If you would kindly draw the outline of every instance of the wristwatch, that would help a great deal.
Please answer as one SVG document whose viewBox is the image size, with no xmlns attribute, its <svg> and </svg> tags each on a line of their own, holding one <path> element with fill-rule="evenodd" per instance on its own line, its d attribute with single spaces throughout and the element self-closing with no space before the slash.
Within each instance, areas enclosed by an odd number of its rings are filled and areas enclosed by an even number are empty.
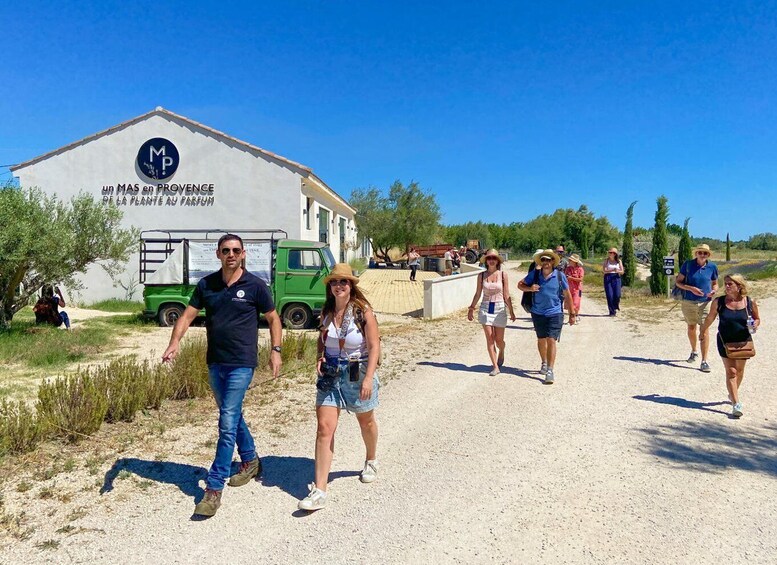
<svg viewBox="0 0 777 565">
<path fill-rule="evenodd" d="M 279 353 L 281 353 L 281 346 L 272 346 L 271 350 Z"/>
</svg>

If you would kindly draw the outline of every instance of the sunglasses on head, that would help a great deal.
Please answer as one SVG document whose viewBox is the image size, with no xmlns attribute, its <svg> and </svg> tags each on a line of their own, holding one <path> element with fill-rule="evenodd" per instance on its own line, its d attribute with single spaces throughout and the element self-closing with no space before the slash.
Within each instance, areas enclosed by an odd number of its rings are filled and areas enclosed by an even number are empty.
<svg viewBox="0 0 777 565">
<path fill-rule="evenodd" d="M 230 254 L 231 251 L 234 255 L 239 255 L 243 252 L 243 248 L 231 248 L 225 247 L 221 249 L 221 251 L 222 255 L 226 256 Z"/>
<path fill-rule="evenodd" d="M 350 284 L 350 280 L 348 279 L 342 279 L 336 280 L 338 279 L 333 279 L 328 282 L 332 286 L 344 286 Z"/>
</svg>

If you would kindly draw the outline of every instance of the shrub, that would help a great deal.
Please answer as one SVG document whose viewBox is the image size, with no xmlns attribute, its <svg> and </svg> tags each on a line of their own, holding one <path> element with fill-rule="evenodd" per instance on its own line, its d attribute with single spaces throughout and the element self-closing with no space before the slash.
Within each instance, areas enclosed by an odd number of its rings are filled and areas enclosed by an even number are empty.
<svg viewBox="0 0 777 565">
<path fill-rule="evenodd" d="M 88 370 L 80 370 L 75 373 L 52 381 L 43 381 L 38 392 L 38 413 L 43 424 L 48 427 L 53 435 L 63 437 L 69 441 L 74 442 L 99 430 L 108 410 L 108 402 Z"/>
<path fill-rule="evenodd" d="M 139 364 L 131 357 L 122 357 L 94 370 L 94 377 L 98 387 L 107 401 L 106 421 L 111 422 L 121 421 L 130 422 L 134 420 L 136 412 L 147 405 L 147 388 L 150 380 L 148 363 Z"/>
<path fill-rule="evenodd" d="M 207 363 L 206 359 L 207 345 L 205 339 L 192 339 L 183 343 L 177 356 L 169 369 L 170 385 L 170 398 L 176 400 L 203 397 L 210 393 Z"/>
<path fill-rule="evenodd" d="M 31 451 L 38 445 L 45 435 L 45 430 L 35 410 L 22 401 L 14 402 L 3 400 L 0 404 L 0 454 L 10 453 L 15 454 Z"/>
</svg>

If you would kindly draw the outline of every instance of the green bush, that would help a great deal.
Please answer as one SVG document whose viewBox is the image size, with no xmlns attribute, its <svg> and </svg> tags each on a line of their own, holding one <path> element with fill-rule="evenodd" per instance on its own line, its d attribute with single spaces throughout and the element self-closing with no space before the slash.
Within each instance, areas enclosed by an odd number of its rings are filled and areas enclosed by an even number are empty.
<svg viewBox="0 0 777 565">
<path fill-rule="evenodd" d="M 122 357 L 94 370 L 94 377 L 99 389 L 104 395 L 108 403 L 105 420 L 109 422 L 123 421 L 130 422 L 134 420 L 137 411 L 147 406 L 147 389 L 151 379 L 149 375 L 150 368 L 147 362 L 139 364 L 131 357 Z"/>
<path fill-rule="evenodd" d="M 24 402 L 10 402 L 4 399 L 0 404 L 0 454 L 10 453 L 17 454 L 32 451 L 44 437 L 45 433 L 44 427 L 35 410 Z"/>
<path fill-rule="evenodd" d="M 99 430 L 108 410 L 108 402 L 92 376 L 88 370 L 80 370 L 75 373 L 52 381 L 43 381 L 38 392 L 38 412 L 41 420 L 54 436 L 63 437 L 69 441 L 74 442 Z"/>
<path fill-rule="evenodd" d="M 178 353 L 169 370 L 170 384 L 170 399 L 177 400 L 203 397 L 210 394 L 207 361 L 206 362 L 207 345 L 205 339 L 194 339 L 183 342 Z"/>
</svg>

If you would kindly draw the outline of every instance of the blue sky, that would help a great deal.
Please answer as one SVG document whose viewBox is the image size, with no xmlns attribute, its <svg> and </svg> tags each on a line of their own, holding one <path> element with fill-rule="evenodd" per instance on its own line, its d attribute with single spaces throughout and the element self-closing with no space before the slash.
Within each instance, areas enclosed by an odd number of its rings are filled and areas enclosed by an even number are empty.
<svg viewBox="0 0 777 565">
<path fill-rule="evenodd" d="M 777 232 L 777 104 L 777 5 L 773 2 L 438 2 L 118 2 L 107 0 L 64 9 L 61 2 L 4 2 L 0 8 L 2 80 L 0 84 L 0 164 L 18 163 L 148 111 L 159 105 L 309 166 L 339 193 L 347 196 L 354 187 L 387 186 L 395 179 L 417 181 L 437 194 L 447 224 L 476 220 L 499 222 L 523 221 L 559 207 L 577 207 L 583 203 L 622 227 L 627 204 L 637 199 L 636 224 L 652 226 L 656 198 L 664 193 L 670 201 L 671 221 L 678 223 L 690 215 L 692 234 L 739 239 L 763 231 Z M 1 168 L 0 180 L 10 179 L 7 168 Z"/>
</svg>

